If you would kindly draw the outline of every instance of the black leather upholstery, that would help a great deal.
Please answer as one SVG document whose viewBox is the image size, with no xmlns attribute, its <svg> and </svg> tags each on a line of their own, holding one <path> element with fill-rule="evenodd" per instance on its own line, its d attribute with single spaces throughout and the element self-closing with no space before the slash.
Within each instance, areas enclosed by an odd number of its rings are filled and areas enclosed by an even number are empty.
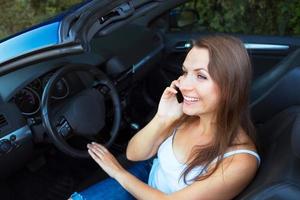
<svg viewBox="0 0 300 200">
<path fill-rule="evenodd" d="M 251 105 L 252 118 L 255 123 L 263 123 L 271 118 L 278 113 L 287 108 L 296 105 L 300 105 L 300 90 L 298 86 L 300 86 L 300 67 L 293 67 L 290 71 L 286 72 L 274 83 L 270 85 L 270 89 L 264 93 L 262 93 L 260 98 L 258 97 Z M 300 66 L 300 62 L 299 65 Z"/>
<path fill-rule="evenodd" d="M 260 147 L 260 155 L 262 159 L 261 165 L 254 180 L 236 199 L 243 200 L 263 200 L 270 199 L 287 200 L 300 199 L 300 107 L 292 107 L 275 116 L 260 127 L 257 128 L 258 136 Z"/>
<path fill-rule="evenodd" d="M 291 53 L 278 64 L 271 68 L 270 70 L 259 77 L 253 83 L 251 90 L 251 104 L 255 106 L 258 102 L 259 104 L 260 99 L 270 92 L 273 88 L 272 86 L 276 85 L 281 78 L 288 72 L 292 70 L 293 68 L 298 67 L 300 66 L 300 48 L 298 49 L 297 49 Z"/>
<path fill-rule="evenodd" d="M 285 109 L 291 106 L 296 105 L 300 105 L 300 92 L 297 91 L 295 86 L 300 85 L 300 48 L 295 50 L 291 53 L 278 64 L 273 67 L 267 72 L 261 75 L 259 78 L 255 79 L 251 88 L 251 109 L 253 121 L 256 123 L 260 123 L 265 121 L 269 119 L 276 114 Z"/>
</svg>

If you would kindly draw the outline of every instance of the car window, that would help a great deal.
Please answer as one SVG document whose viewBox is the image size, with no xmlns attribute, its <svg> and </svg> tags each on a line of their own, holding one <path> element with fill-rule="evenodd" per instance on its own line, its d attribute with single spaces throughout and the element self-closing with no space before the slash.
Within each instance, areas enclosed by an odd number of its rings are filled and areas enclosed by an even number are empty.
<svg viewBox="0 0 300 200">
<path fill-rule="evenodd" d="M 1 3 L 0 22 L 1 20 L 0 27 L 0 40 L 31 26 L 37 24 L 62 12 L 79 3 L 85 0 L 42 0 L 44 1 L 36 0 L 2 0 Z"/>
<path fill-rule="evenodd" d="M 289 1 L 289 2 L 281 0 L 275 2 L 266 0 L 256 1 L 236 1 L 232 0 L 226 1 L 204 0 L 192 0 L 171 10 L 170 15 L 170 31 L 180 31 L 184 30 L 189 31 L 202 31 L 213 32 L 236 33 L 262 35 L 300 35 L 300 24 L 298 23 L 300 19 L 300 1 Z"/>
</svg>

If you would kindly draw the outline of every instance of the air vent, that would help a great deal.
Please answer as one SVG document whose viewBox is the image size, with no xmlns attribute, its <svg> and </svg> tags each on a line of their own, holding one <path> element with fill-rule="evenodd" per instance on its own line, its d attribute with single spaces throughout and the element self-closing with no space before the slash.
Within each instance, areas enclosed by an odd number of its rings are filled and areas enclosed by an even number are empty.
<svg viewBox="0 0 300 200">
<path fill-rule="evenodd" d="M 1 128 L 7 125 L 8 123 L 4 115 L 2 114 L 0 114 L 0 128 Z"/>
</svg>

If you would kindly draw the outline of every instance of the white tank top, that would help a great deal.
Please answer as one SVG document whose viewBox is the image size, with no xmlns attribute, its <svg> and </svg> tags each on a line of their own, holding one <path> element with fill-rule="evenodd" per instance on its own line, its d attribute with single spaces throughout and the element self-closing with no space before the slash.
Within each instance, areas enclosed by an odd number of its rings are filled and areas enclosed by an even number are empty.
<svg viewBox="0 0 300 200">
<path fill-rule="evenodd" d="M 176 158 L 174 154 L 172 145 L 174 134 L 175 136 L 176 128 L 172 135 L 165 140 L 160 146 L 157 154 L 157 158 L 153 160 L 153 164 L 150 172 L 148 181 L 148 185 L 165 193 L 168 194 L 175 192 L 182 189 L 192 183 L 193 183 L 192 179 L 193 179 L 197 176 L 202 172 L 202 174 L 206 173 L 203 166 L 196 167 L 189 172 L 186 177 L 187 184 L 184 183 L 184 177 L 180 175 L 185 171 L 187 165 L 179 162 Z M 239 150 L 231 151 L 224 154 L 224 158 L 237 154 L 244 153 L 250 154 L 256 157 L 260 164 L 260 157 L 256 152 L 248 150 L 241 149 Z"/>
</svg>

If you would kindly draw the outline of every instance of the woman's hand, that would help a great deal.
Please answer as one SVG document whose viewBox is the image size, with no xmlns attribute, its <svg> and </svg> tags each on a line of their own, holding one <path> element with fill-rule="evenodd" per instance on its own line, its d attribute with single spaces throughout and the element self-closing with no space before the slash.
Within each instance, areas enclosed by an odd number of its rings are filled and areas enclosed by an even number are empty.
<svg viewBox="0 0 300 200">
<path fill-rule="evenodd" d="M 122 173 L 126 171 L 120 164 L 116 159 L 104 146 L 94 142 L 91 142 L 93 143 L 87 145 L 88 149 L 88 152 L 90 155 L 106 173 L 111 177 L 116 179 L 117 176 Z"/>
<path fill-rule="evenodd" d="M 176 96 L 177 92 L 175 88 L 179 86 L 179 79 L 177 79 L 172 82 L 170 86 L 165 89 L 161 97 L 158 108 L 157 115 L 163 119 L 168 120 L 176 120 L 180 118 L 183 114 L 182 109 L 182 103 L 178 103 Z"/>
</svg>

